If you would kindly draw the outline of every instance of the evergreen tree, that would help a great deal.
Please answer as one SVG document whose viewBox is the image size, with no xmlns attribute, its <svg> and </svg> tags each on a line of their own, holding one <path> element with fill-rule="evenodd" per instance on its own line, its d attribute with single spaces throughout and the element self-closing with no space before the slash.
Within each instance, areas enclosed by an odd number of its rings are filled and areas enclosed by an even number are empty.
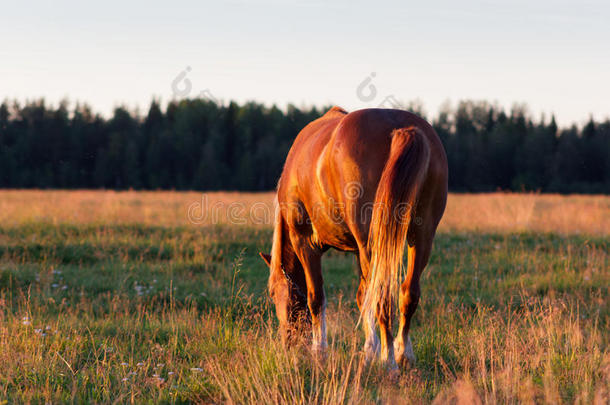
<svg viewBox="0 0 610 405">
<path fill-rule="evenodd" d="M 300 108 L 290 105 L 284 110 L 251 102 L 240 105 L 234 102 L 224 106 L 202 98 L 169 103 L 164 112 L 157 100 L 152 101 L 144 118 L 122 107 L 116 109 L 109 120 L 93 114 L 90 107 L 80 104 L 71 109 L 66 101 L 53 108 L 41 100 L 35 100 L 22 105 L 15 101 L 0 103 L 0 187 L 76 188 L 238 190 L 269 190 L 274 188 L 293 140 L 301 129 L 328 109 Z M 433 120 L 433 125 L 446 149 L 449 167 L 449 186 L 452 191 L 525 190 L 610 193 L 610 121 L 597 122 L 592 119 L 581 129 L 574 127 L 559 131 L 554 116 L 548 124 L 543 119 L 534 123 L 524 106 L 515 106 L 508 116 L 501 108 L 485 102 L 463 101 L 454 109 L 446 103 Z"/>
</svg>

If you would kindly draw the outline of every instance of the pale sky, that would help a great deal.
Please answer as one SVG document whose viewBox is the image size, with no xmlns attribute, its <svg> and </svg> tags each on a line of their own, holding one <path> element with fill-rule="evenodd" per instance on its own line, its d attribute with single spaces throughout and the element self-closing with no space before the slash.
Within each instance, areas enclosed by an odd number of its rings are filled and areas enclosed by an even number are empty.
<svg viewBox="0 0 610 405">
<path fill-rule="evenodd" d="M 0 13 L 0 99 L 29 100 L 42 97 L 55 104 L 63 98 L 90 103 L 94 110 L 107 115 L 120 103 L 145 113 L 154 96 L 164 103 L 174 98 L 171 82 L 189 66 L 185 77 L 191 82 L 191 97 L 207 89 L 217 100 L 252 100 L 280 106 L 338 104 L 349 110 L 377 106 L 390 94 L 400 101 L 420 100 L 431 116 L 447 100 L 454 104 L 461 99 L 489 100 L 509 109 L 513 103 L 526 103 L 535 118 L 554 113 L 560 125 L 581 124 L 592 114 L 595 119 L 610 118 L 610 4 L 606 1 L 403 1 L 391 2 L 270 0 L 262 1 L 103 1 L 95 3 L 84 1 L 24 1 L 3 2 Z M 371 83 L 377 92 L 371 95 L 368 85 L 358 98 L 357 87 L 374 72 Z"/>
</svg>

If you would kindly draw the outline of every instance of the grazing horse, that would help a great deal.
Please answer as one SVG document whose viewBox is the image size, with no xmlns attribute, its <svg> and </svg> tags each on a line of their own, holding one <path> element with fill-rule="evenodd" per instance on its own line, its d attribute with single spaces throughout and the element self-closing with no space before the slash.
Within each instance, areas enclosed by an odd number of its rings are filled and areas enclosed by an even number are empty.
<svg viewBox="0 0 610 405">
<path fill-rule="evenodd" d="M 275 305 L 283 342 L 292 341 L 294 337 L 311 327 L 313 350 L 324 350 L 327 345 L 325 308 L 326 304 L 321 267 L 321 256 L 329 247 L 355 253 L 358 259 L 360 278 L 357 299 L 366 336 L 364 349 L 367 360 L 374 358 L 380 349 L 375 327 L 375 319 L 379 326 L 381 342 L 381 360 L 392 368 L 415 360 L 408 333 L 411 319 L 417 307 L 420 294 L 420 276 L 428 261 L 435 232 L 446 205 L 448 172 L 445 151 L 435 131 L 424 119 L 406 111 L 386 109 L 365 109 L 349 113 L 338 107 L 333 107 L 320 118 L 308 124 L 297 136 L 288 154 L 277 190 L 274 229 L 271 255 L 260 254 L 270 268 L 269 291 Z M 396 340 L 392 337 L 392 323 L 395 301 L 399 304 L 399 328 Z M 407 265 L 403 267 L 403 255 L 406 247 L 408 256 Z"/>
</svg>

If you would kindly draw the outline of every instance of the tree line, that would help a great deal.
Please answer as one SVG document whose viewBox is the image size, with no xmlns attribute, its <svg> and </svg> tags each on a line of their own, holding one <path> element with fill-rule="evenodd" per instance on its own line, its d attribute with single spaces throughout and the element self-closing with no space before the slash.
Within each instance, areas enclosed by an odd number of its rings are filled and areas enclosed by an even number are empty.
<svg viewBox="0 0 610 405">
<path fill-rule="evenodd" d="M 24 103 L 4 101 L 0 106 L 0 188 L 69 188 L 224 190 L 256 191 L 274 189 L 284 161 L 295 135 L 309 122 L 323 114 L 328 109 L 288 107 L 284 110 L 254 102 L 220 105 L 204 98 L 169 102 L 164 108 L 155 100 L 144 115 L 119 106 L 108 119 L 94 113 L 88 105 L 76 104 L 71 110 L 65 101 L 54 107 L 41 100 Z M 596 122 L 592 119 L 583 127 L 558 128 L 554 118 L 534 120 L 523 107 L 514 107 L 510 112 L 486 102 L 462 101 L 455 108 L 445 107 L 430 120 L 445 146 L 449 164 L 449 186 L 452 191 L 475 192 L 501 190 L 573 193 L 610 193 L 610 121 Z"/>
</svg>

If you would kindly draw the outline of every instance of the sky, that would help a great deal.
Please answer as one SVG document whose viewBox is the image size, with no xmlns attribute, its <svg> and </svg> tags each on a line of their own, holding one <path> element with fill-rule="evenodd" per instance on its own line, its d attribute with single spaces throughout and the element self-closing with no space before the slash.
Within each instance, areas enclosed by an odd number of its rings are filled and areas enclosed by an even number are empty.
<svg viewBox="0 0 610 405">
<path fill-rule="evenodd" d="M 153 98 L 165 103 L 170 100 L 201 95 L 224 102 L 253 100 L 284 107 L 289 103 L 302 106 L 337 104 L 349 110 L 369 107 L 403 105 L 418 99 L 430 117 L 446 104 L 455 106 L 460 99 L 487 100 L 509 110 L 515 103 L 526 104 L 534 118 L 555 114 L 559 125 L 583 124 L 592 116 L 598 120 L 610 118 L 610 3 L 606 1 L 420 1 L 416 2 L 287 0 L 235 1 L 59 1 L 3 2 L 0 13 L 0 99 L 34 100 L 42 97 L 55 106 L 62 99 L 87 103 L 107 117 L 120 104 L 145 113 Z"/>
</svg>

